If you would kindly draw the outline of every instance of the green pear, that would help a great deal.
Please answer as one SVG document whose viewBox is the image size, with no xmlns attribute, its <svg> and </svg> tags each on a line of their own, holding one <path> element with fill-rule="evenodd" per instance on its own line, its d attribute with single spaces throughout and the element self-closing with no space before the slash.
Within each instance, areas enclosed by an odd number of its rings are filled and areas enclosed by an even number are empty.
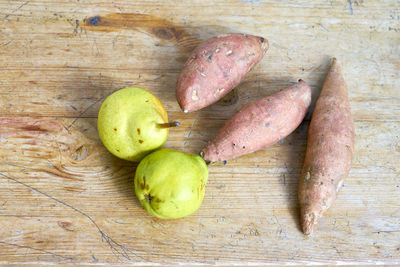
<svg viewBox="0 0 400 267">
<path fill-rule="evenodd" d="M 98 130 L 99 136 L 104 145 L 111 153 L 120 158 L 131 161 L 139 161 L 146 155 L 152 151 L 162 147 L 167 139 L 169 131 L 168 127 L 178 125 L 178 123 L 168 123 L 168 118 L 167 113 L 163 105 L 158 98 L 148 91 L 140 88 L 131 87 L 119 90 L 108 96 L 102 104 L 98 116 Z"/>
<path fill-rule="evenodd" d="M 137 168 L 134 182 L 136 195 L 146 211 L 159 218 L 166 219 L 172 219 L 181 218 L 191 214 L 199 208 L 203 200 L 205 192 L 205 188 L 208 178 L 208 168 L 205 162 L 199 155 L 189 154 L 170 149 L 160 149 L 146 156 L 139 164 Z"/>
</svg>

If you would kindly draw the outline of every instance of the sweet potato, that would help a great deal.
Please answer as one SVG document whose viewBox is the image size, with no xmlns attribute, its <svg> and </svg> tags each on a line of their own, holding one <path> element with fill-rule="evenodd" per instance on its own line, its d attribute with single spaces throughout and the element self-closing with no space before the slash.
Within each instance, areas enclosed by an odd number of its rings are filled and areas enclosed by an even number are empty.
<svg viewBox="0 0 400 267">
<path fill-rule="evenodd" d="M 176 89 L 176 98 L 181 108 L 185 113 L 201 109 L 219 100 L 240 83 L 246 75 L 261 59 L 268 49 L 268 41 L 261 37 L 243 34 L 229 34 L 222 35 L 209 39 L 201 44 L 194 50 L 185 64 L 178 78 Z"/>
<path fill-rule="evenodd" d="M 325 81 L 320 95 L 316 103 L 309 129 L 306 154 L 300 182 L 298 194 L 301 212 L 301 223 L 304 234 L 311 234 L 315 226 L 323 215 L 333 203 L 339 191 L 343 184 L 344 178 L 348 175 L 353 157 L 354 137 L 354 127 L 349 103 L 347 86 L 342 75 L 342 68 L 335 58 L 333 58 L 331 67 Z"/>
<path fill-rule="evenodd" d="M 271 145 L 279 141 L 287 136 L 296 129 L 303 119 L 311 102 L 311 90 L 307 83 L 302 80 L 295 84 L 284 90 L 256 101 L 245 106 L 228 120 L 218 132 L 214 138 L 204 147 L 200 154 L 207 161 L 221 161 L 230 159 L 262 149 Z"/>
</svg>

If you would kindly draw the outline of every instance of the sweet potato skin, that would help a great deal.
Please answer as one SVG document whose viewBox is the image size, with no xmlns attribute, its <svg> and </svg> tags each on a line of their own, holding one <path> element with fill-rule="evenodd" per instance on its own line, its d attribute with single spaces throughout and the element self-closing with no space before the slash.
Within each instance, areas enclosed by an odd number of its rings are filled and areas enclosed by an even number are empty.
<svg viewBox="0 0 400 267">
<path fill-rule="evenodd" d="M 240 83 L 249 71 L 261 60 L 268 48 L 268 41 L 262 37 L 237 33 L 222 35 L 209 39 L 201 44 L 194 50 L 185 64 L 178 78 L 176 89 L 176 97 L 181 109 L 185 112 L 195 111 L 212 104 L 219 100 Z"/>
<path fill-rule="evenodd" d="M 311 101 L 311 90 L 306 82 L 299 80 L 299 82 L 292 86 L 279 92 L 256 101 L 245 106 L 228 120 L 218 132 L 214 138 L 206 145 L 200 153 L 206 161 L 221 161 L 230 159 L 262 149 L 271 145 L 286 137 L 297 128 L 303 119 L 307 111 Z"/>
<path fill-rule="evenodd" d="M 299 184 L 299 192 L 298 194 L 301 212 L 301 223 L 303 231 L 307 235 L 312 233 L 315 226 L 323 215 L 333 203 L 339 191 L 343 184 L 344 178 L 348 175 L 353 157 L 354 143 L 354 125 L 352 120 L 347 86 L 343 78 L 341 66 L 334 57 L 329 73 L 326 78 L 320 95 L 316 103 L 308 133 L 307 147 L 305 159 Z"/>
</svg>

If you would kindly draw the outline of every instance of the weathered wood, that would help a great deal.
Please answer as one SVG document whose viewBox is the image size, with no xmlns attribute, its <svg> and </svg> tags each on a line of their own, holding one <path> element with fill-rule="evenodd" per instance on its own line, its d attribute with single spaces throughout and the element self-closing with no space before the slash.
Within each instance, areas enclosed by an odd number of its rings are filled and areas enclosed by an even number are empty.
<svg viewBox="0 0 400 267">
<path fill-rule="evenodd" d="M 220 265 L 273 264 L 400 264 L 400 136 L 400 100 L 398 91 L 400 63 L 400 7 L 397 1 L 318 1 L 310 2 L 286 1 L 134 1 L 106 2 L 81 0 L 76 2 L 38 1 L 0 1 L 0 264 L 58 264 L 62 263 L 89 264 L 216 264 Z M 282 89 L 302 78 L 312 86 L 315 100 L 320 90 L 330 63 L 330 56 L 337 56 L 343 64 L 356 128 L 355 156 L 351 171 L 336 202 L 319 224 L 313 236 L 306 238 L 299 229 L 297 187 L 305 151 L 308 120 L 282 142 L 270 148 L 223 163 L 210 164 L 210 176 L 203 205 L 195 214 L 180 220 L 161 220 L 150 216 L 141 207 L 134 194 L 133 183 L 135 164 L 117 159 L 108 153 L 99 140 L 96 127 L 97 113 L 103 99 L 115 90 L 129 86 L 138 86 L 150 90 L 164 103 L 171 120 L 180 122 L 182 126 L 171 129 L 166 147 L 197 154 L 228 117 L 249 102 Z M 269 38 L 270 48 L 265 57 L 234 92 L 222 101 L 197 112 L 183 115 L 175 99 L 175 85 L 179 72 L 191 50 L 204 39 L 226 32 L 245 32 Z"/>
</svg>

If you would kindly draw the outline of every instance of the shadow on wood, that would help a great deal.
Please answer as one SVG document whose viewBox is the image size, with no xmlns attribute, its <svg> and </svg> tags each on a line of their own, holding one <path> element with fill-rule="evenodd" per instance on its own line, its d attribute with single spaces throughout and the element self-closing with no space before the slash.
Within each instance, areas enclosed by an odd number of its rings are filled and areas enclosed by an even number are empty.
<svg viewBox="0 0 400 267">
<path fill-rule="evenodd" d="M 315 106 L 315 104 L 318 98 L 323 86 L 324 81 L 329 70 L 331 61 L 331 57 L 327 55 L 321 59 L 320 63 L 317 68 L 314 69 L 310 72 L 314 73 L 318 73 L 318 80 L 316 81 L 314 86 L 310 85 L 312 89 L 312 101 L 309 109 L 305 117 L 306 120 L 311 120 L 311 116 Z"/>
<path fill-rule="evenodd" d="M 299 216 L 300 216 L 298 200 L 298 185 L 301 174 L 302 165 L 303 165 L 306 148 L 306 139 L 308 128 L 309 123 L 307 121 L 303 121 L 299 126 L 286 140 L 288 151 L 286 155 L 285 166 L 287 170 L 286 174 L 283 174 L 285 180 L 284 185 L 284 189 L 288 198 L 288 210 L 291 215 L 295 225 L 300 232 L 301 228 Z M 296 145 L 292 144 L 296 142 Z"/>
</svg>

